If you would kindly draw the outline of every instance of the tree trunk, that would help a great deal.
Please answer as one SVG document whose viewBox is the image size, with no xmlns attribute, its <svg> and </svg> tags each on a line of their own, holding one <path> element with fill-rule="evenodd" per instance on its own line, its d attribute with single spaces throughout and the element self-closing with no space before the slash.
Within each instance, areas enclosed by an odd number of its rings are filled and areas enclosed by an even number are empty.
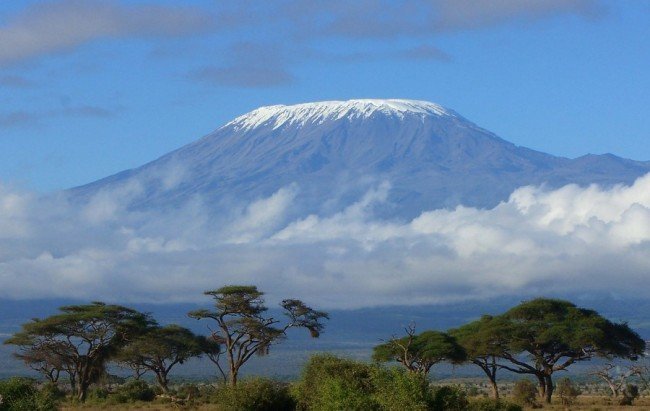
<svg viewBox="0 0 650 411">
<path fill-rule="evenodd" d="M 499 393 L 498 386 L 496 380 L 497 379 L 490 378 L 491 389 L 492 391 L 492 395 L 495 400 L 499 400 Z"/>
<path fill-rule="evenodd" d="M 545 401 L 546 397 L 546 382 L 543 375 L 536 375 L 536 376 L 538 380 L 538 393 L 541 401 Z"/>
<path fill-rule="evenodd" d="M 73 397 L 76 396 L 77 392 L 77 385 L 75 375 L 71 373 L 69 373 L 69 379 L 71 391 Z"/>
<path fill-rule="evenodd" d="M 545 402 L 550 405 L 552 398 L 552 396 L 554 389 L 553 383 L 551 375 L 547 375 L 546 377 L 545 375 L 545 383 L 546 389 Z"/>
<path fill-rule="evenodd" d="M 87 396 L 87 392 L 89 387 L 89 384 L 85 382 L 80 380 L 78 384 L 78 397 L 77 397 L 80 402 L 85 402 Z"/>
<path fill-rule="evenodd" d="M 612 393 L 613 398 L 614 397 L 618 397 L 619 395 L 619 389 L 612 383 L 608 381 L 607 382 L 607 383 Z"/>
<path fill-rule="evenodd" d="M 238 372 L 237 370 L 233 370 L 230 372 L 229 379 L 229 384 L 234 387 L 235 386 L 236 386 L 238 378 Z"/>
<path fill-rule="evenodd" d="M 167 375 L 164 373 L 160 372 L 156 372 L 156 378 L 158 383 L 160 387 L 165 394 L 169 393 Z"/>
</svg>

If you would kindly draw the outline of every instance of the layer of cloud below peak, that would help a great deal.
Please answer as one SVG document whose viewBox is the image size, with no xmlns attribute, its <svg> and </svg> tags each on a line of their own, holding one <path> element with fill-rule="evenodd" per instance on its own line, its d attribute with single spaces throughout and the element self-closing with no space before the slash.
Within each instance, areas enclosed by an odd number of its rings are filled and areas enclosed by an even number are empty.
<svg viewBox="0 0 650 411">
<path fill-rule="evenodd" d="M 5 186 L 0 187 L 0 298 L 22 299 L 56 297 L 129 301 L 196 301 L 202 297 L 202 291 L 230 283 L 253 283 L 268 291 L 270 301 L 289 294 L 326 307 L 354 307 L 391 304 L 418 304 L 467 300 L 499 296 L 589 292 L 650 297 L 646 284 L 650 262 L 650 174 L 631 185 L 608 188 L 568 186 L 552 191 L 537 187 L 523 187 L 512 193 L 509 200 L 490 210 L 461 207 L 451 210 L 430 210 L 407 222 L 379 220 L 372 215 L 373 204 L 385 202 L 391 184 L 382 183 L 340 212 L 330 215 L 304 215 L 299 218 L 288 218 L 288 209 L 300 200 L 300 186 L 291 185 L 266 198 L 215 212 L 196 197 L 172 213 L 157 211 L 127 211 L 126 202 L 144 188 L 137 180 L 114 192 L 103 192 L 84 205 L 73 205 L 63 195 L 43 198 Z"/>
</svg>

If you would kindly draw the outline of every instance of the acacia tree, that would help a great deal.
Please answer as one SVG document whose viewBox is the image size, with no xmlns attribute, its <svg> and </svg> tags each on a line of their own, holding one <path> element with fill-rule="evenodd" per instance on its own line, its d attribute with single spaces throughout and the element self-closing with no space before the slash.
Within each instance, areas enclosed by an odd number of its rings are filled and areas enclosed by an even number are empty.
<svg viewBox="0 0 650 411">
<path fill-rule="evenodd" d="M 592 370 L 589 374 L 598 378 L 605 382 L 608 386 L 611 392 L 613 397 L 618 397 L 628 385 L 628 380 L 632 377 L 636 377 L 647 386 L 647 380 L 645 376 L 649 369 L 645 366 L 628 365 L 628 366 L 617 365 L 610 362 Z"/>
<path fill-rule="evenodd" d="M 125 347 L 121 349 L 117 357 L 119 362 L 135 370 L 139 378 L 146 371 L 153 372 L 160 387 L 165 393 L 169 391 L 168 387 L 169 381 L 168 377 L 171 370 L 175 365 L 184 363 L 190 358 L 199 356 L 203 353 L 205 344 L 205 337 L 196 335 L 186 328 L 175 325 L 169 325 L 164 327 L 154 327 L 141 336 L 128 343 Z"/>
<path fill-rule="evenodd" d="M 146 330 L 153 322 L 148 315 L 119 305 L 109 305 L 99 302 L 89 304 L 66 306 L 60 308 L 61 313 L 42 319 L 35 319 L 28 323 L 22 325 L 22 329 L 3 343 L 20 346 L 20 355 L 28 355 L 36 350 L 47 349 L 48 356 L 41 359 L 48 362 L 50 368 L 69 367 L 73 390 L 81 401 L 85 401 L 88 387 L 101 376 L 108 361 L 116 356 L 120 348 Z"/>
<path fill-rule="evenodd" d="M 450 335 L 454 336 L 465 351 L 467 355 L 467 360 L 479 367 L 486 375 L 489 381 L 492 391 L 493 398 L 499 399 L 499 393 L 497 381 L 497 371 L 500 369 L 499 360 L 508 349 L 508 337 L 507 326 L 501 318 L 486 315 L 477 320 L 450 331 Z"/>
<path fill-rule="evenodd" d="M 384 343 L 373 348 L 373 360 L 383 362 L 395 361 L 403 365 L 408 371 L 426 375 L 428 374 L 433 365 L 445 361 L 456 363 L 463 362 L 466 358 L 466 354 L 464 350 L 456 341 L 453 337 L 448 334 L 437 331 L 426 331 L 420 334 L 415 334 L 415 325 L 410 325 L 405 329 L 407 336 L 400 338 L 394 337 Z"/>
<path fill-rule="evenodd" d="M 502 316 L 503 333 L 508 337 L 507 349 L 499 355 L 509 363 L 501 363 L 500 367 L 516 373 L 533 375 L 537 378 L 540 397 L 547 403 L 551 402 L 554 387 L 552 377 L 554 372 L 564 370 L 576 362 L 589 360 L 597 356 L 608 358 L 616 357 L 635 360 L 645 351 L 645 342 L 626 323 L 614 323 L 604 318 L 595 311 L 577 307 L 568 301 L 538 298 L 521 304 L 511 309 Z"/>
<path fill-rule="evenodd" d="M 213 290 L 204 292 L 214 299 L 215 309 L 211 311 L 206 309 L 189 312 L 189 316 L 196 319 L 210 319 L 216 322 L 216 329 L 212 330 L 212 339 L 217 345 L 212 347 L 208 357 L 218 365 L 222 355 L 226 357 L 228 365 L 228 380 L 231 385 L 236 385 L 240 368 L 254 355 L 267 355 L 271 346 L 284 338 L 288 329 L 294 327 L 306 328 L 314 338 L 318 337 L 324 328 L 322 320 L 329 318 L 327 313 L 314 310 L 299 300 L 293 299 L 283 300 L 280 304 L 288 321 L 283 324 L 280 320 L 267 315 L 267 308 L 264 303 L 263 292 L 259 291 L 256 286 L 232 285 Z"/>
</svg>

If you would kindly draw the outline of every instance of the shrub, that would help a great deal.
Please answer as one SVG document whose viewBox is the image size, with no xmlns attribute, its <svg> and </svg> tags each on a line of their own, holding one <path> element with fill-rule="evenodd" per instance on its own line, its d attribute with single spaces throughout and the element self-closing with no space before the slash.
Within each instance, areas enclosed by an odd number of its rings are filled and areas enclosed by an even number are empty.
<svg viewBox="0 0 650 411">
<path fill-rule="evenodd" d="M 354 396 L 354 402 L 366 404 L 373 391 L 373 367 L 367 364 L 334 356 L 330 354 L 319 354 L 312 356 L 304 368 L 300 379 L 292 388 L 292 393 L 297 403 L 297 408 L 301 410 L 315 409 L 316 403 L 323 407 L 324 401 L 321 397 L 327 395 L 337 401 L 346 396 Z M 361 401 L 359 397 L 365 397 Z M 352 401 L 353 397 L 348 399 Z"/>
<path fill-rule="evenodd" d="M 364 390 L 362 386 L 349 378 L 341 378 L 328 376 L 321 381 L 316 387 L 315 396 L 308 410 L 319 411 L 336 411 L 340 410 L 353 411 L 368 411 L 380 409 L 372 395 L 372 391 Z"/>
<path fill-rule="evenodd" d="M 138 401 L 143 401 L 147 402 L 155 400 L 156 394 L 153 388 L 143 380 L 133 380 L 117 388 L 115 392 L 111 397 L 114 402 L 121 403 L 126 403 Z"/>
<path fill-rule="evenodd" d="M 202 392 L 196 384 L 184 384 L 175 391 L 175 396 L 184 399 L 188 401 L 192 401 L 196 400 L 202 396 Z"/>
<path fill-rule="evenodd" d="M 95 387 L 88 390 L 86 402 L 93 403 L 100 403 L 105 402 L 109 395 L 109 391 L 103 387 Z"/>
<path fill-rule="evenodd" d="M 239 381 L 235 387 L 229 386 L 224 386 L 217 390 L 214 397 L 213 402 L 219 406 L 219 409 L 238 411 L 274 411 L 295 410 L 295 403 L 289 392 L 288 385 L 271 379 L 258 377 L 256 378 L 246 379 Z"/>
<path fill-rule="evenodd" d="M 0 397 L 2 400 L 0 403 L 0 411 L 43 411 L 56 410 L 56 398 L 51 391 L 39 391 L 34 380 L 27 378 L 15 377 L 0 382 Z"/>
<path fill-rule="evenodd" d="M 372 379 L 374 391 L 372 397 L 377 405 L 383 410 L 427 410 L 433 408 L 433 394 L 428 381 L 425 376 L 418 374 L 408 372 L 401 368 L 382 369 L 378 367 L 374 370 Z"/>
<path fill-rule="evenodd" d="M 468 409 L 468 403 L 467 396 L 464 390 L 460 389 L 459 387 L 447 386 L 437 387 L 435 391 L 433 401 L 433 409 L 443 411 L 463 411 Z"/>
<path fill-rule="evenodd" d="M 639 397 L 639 390 L 637 386 L 632 384 L 627 384 L 623 391 L 623 395 L 619 402 L 620 405 L 628 406 L 632 405 L 635 399 Z"/>
<path fill-rule="evenodd" d="M 537 397 L 538 393 L 536 387 L 530 380 L 524 379 L 516 382 L 513 388 L 512 394 L 514 402 L 522 406 L 537 407 Z"/>
<path fill-rule="evenodd" d="M 474 399 L 469 402 L 468 410 L 471 411 L 523 411 L 523 408 L 519 405 L 508 402 L 507 401 L 484 398 L 485 399 Z"/>
<path fill-rule="evenodd" d="M 572 405 L 575 401 L 577 397 L 581 392 L 578 387 L 576 387 L 570 379 L 566 377 L 559 380 L 556 386 L 556 393 L 559 397 L 562 404 L 567 406 Z"/>
</svg>

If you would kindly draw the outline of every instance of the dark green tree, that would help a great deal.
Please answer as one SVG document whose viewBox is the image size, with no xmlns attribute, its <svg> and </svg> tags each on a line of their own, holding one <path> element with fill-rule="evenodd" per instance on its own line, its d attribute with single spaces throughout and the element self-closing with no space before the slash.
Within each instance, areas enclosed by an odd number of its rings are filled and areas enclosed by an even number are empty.
<svg viewBox="0 0 650 411">
<path fill-rule="evenodd" d="M 565 370 L 574 363 L 589 360 L 595 357 L 613 358 L 615 357 L 636 360 L 645 350 L 645 341 L 625 323 L 613 323 L 592 310 L 580 308 L 567 301 L 539 298 L 521 304 L 507 311 L 501 318 L 505 321 L 504 328 L 508 341 L 508 349 L 500 354 L 508 363 L 501 364 L 500 367 L 517 373 L 534 375 L 537 379 L 539 395 L 547 404 L 551 402 L 554 387 L 552 377 L 556 371 Z"/>
<path fill-rule="evenodd" d="M 28 323 L 22 325 L 22 329 L 3 343 L 19 346 L 20 353 L 29 353 L 40 347 L 48 347 L 52 367 L 58 364 L 68 364 L 74 376 L 73 389 L 80 401 L 85 401 L 89 386 L 104 373 L 106 363 L 115 357 L 121 348 L 131 340 L 145 332 L 154 322 L 148 315 L 119 305 L 109 305 L 99 302 L 89 304 L 65 306 L 60 308 L 61 313 L 42 319 L 35 319 Z"/>
<path fill-rule="evenodd" d="M 204 293 L 214 298 L 215 310 L 199 310 L 188 313 L 190 317 L 197 319 L 210 319 L 216 321 L 216 329 L 212 330 L 212 340 L 217 343 L 220 350 L 216 352 L 212 351 L 208 357 L 217 363 L 222 355 L 226 357 L 228 365 L 228 380 L 231 385 L 236 385 L 240 368 L 254 355 L 264 355 L 268 354 L 270 347 L 284 338 L 288 329 L 294 327 L 306 328 L 310 333 L 312 337 L 318 337 L 324 328 L 322 321 L 329 318 L 327 313 L 314 310 L 299 300 L 291 299 L 283 300 L 280 304 L 287 318 L 285 322 L 268 315 L 263 297 L 263 293 L 254 286 L 231 285 Z"/>
<path fill-rule="evenodd" d="M 499 364 L 499 360 L 508 349 L 508 324 L 501 318 L 486 315 L 477 320 L 450 331 L 449 334 L 456 338 L 458 342 L 464 349 L 467 355 L 467 360 L 480 368 L 487 375 L 492 391 L 493 397 L 498 400 L 499 398 L 499 393 L 497 381 L 497 372 L 500 368 Z"/>
<path fill-rule="evenodd" d="M 169 376 L 170 371 L 175 365 L 185 363 L 189 358 L 201 356 L 204 350 L 206 337 L 196 335 L 188 329 L 175 325 L 169 325 L 164 327 L 154 327 L 141 336 L 128 343 L 125 347 L 121 349 L 117 357 L 117 361 L 135 370 L 141 370 L 138 375 L 142 375 L 142 371 L 150 371 L 155 374 L 157 383 L 164 392 L 168 392 Z"/>
<path fill-rule="evenodd" d="M 466 360 L 466 354 L 464 349 L 457 342 L 454 337 L 442 332 L 436 331 L 426 331 L 420 334 L 415 334 L 415 326 L 411 325 L 405 329 L 407 336 L 400 338 L 394 337 L 384 343 L 373 348 L 373 360 L 380 362 L 385 362 L 394 361 L 402 364 L 409 371 L 427 375 L 433 365 L 446 361 L 454 363 L 459 363 Z"/>
</svg>

